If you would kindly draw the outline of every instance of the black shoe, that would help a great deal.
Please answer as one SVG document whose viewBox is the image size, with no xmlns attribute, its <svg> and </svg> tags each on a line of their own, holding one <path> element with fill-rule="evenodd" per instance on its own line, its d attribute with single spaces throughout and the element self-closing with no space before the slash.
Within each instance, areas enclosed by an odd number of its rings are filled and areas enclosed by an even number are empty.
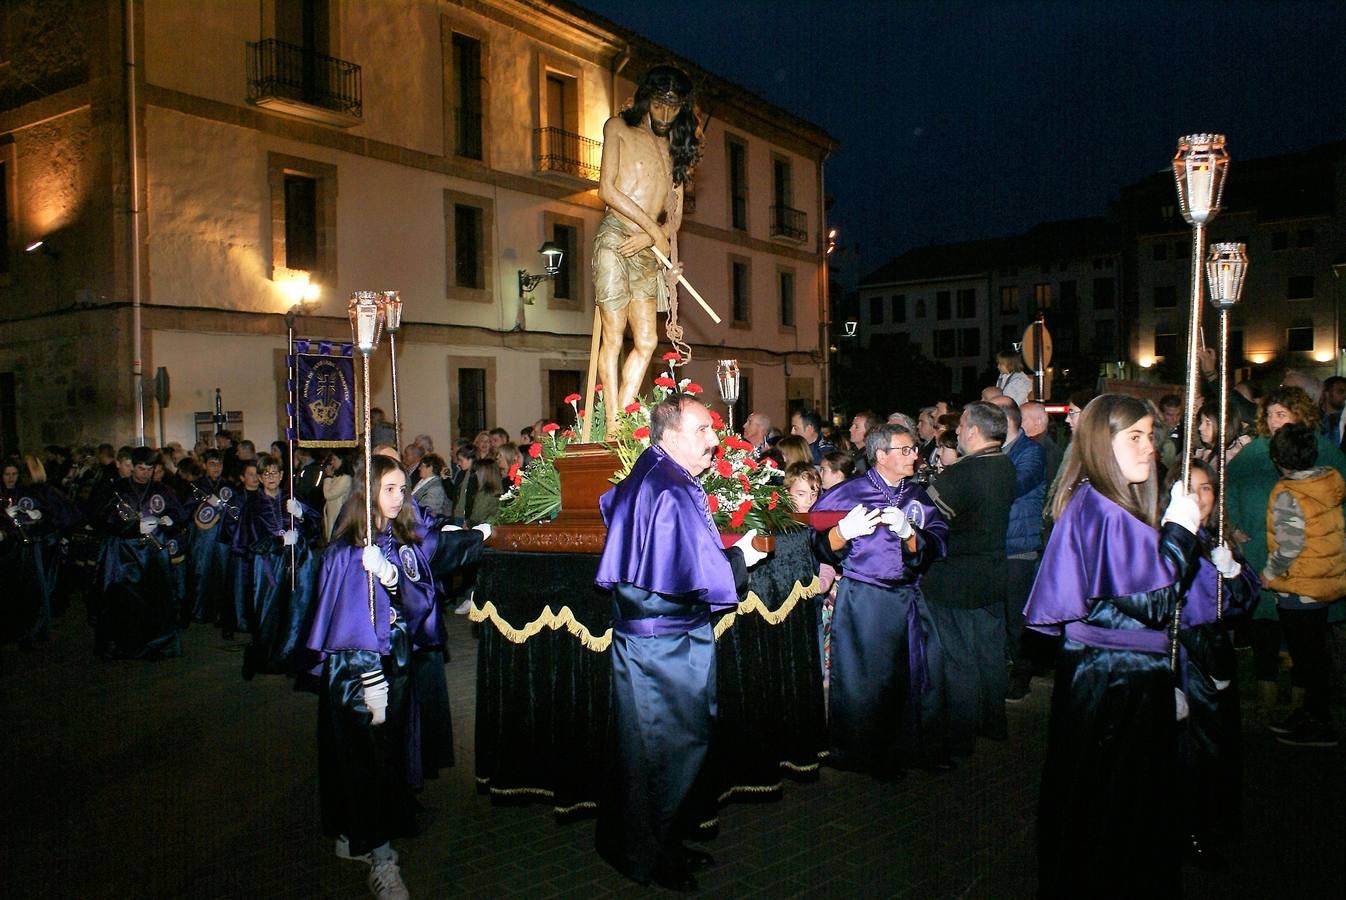
<svg viewBox="0 0 1346 900">
<path fill-rule="evenodd" d="M 1267 725 L 1268 730 L 1277 735 L 1285 735 L 1293 733 L 1309 720 L 1309 715 L 1302 706 L 1293 711 L 1285 718 Z"/>
<path fill-rule="evenodd" d="M 652 876 L 653 883 L 668 890 L 680 893 L 691 893 L 699 890 L 699 885 L 685 864 L 681 860 L 678 864 L 666 866 L 657 866 Z"/>
<path fill-rule="evenodd" d="M 1287 734 L 1277 734 L 1276 740 L 1283 744 L 1300 747 L 1320 747 L 1329 748 L 1338 746 L 1338 736 L 1330 721 L 1306 716 L 1294 730 Z"/>
<path fill-rule="evenodd" d="M 1011 703 L 1018 703 L 1023 701 L 1031 690 L 1031 677 L 1027 676 L 1021 676 L 1015 675 L 1010 682 L 1005 695 L 1006 702 Z"/>
<path fill-rule="evenodd" d="M 685 846 L 681 846 L 685 868 L 689 874 L 698 872 L 707 869 L 715 864 L 714 857 L 708 852 L 695 848 Z"/>
</svg>

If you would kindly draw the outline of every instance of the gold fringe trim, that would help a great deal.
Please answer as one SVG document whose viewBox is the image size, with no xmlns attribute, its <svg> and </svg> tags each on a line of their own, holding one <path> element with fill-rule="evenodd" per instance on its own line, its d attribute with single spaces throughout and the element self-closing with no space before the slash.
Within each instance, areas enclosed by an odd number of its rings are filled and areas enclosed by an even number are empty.
<svg viewBox="0 0 1346 900">
<path fill-rule="evenodd" d="M 540 616 L 518 630 L 502 618 L 491 600 L 479 607 L 474 601 L 467 615 L 472 622 L 489 621 L 508 641 L 522 644 L 545 628 L 556 630 L 564 629 L 577 638 L 583 647 L 595 652 L 605 652 L 611 641 L 612 629 L 608 628 L 601 636 L 594 636 L 582 623 L 577 620 L 569 607 L 563 607 L 557 612 L 553 612 L 549 606 L 544 606 Z"/>
<path fill-rule="evenodd" d="M 612 630 L 610 626 L 602 635 L 595 636 L 575 616 L 568 605 L 555 612 L 545 605 L 539 617 L 517 629 L 504 619 L 490 600 L 479 607 L 474 599 L 468 613 L 469 620 L 478 623 L 489 621 L 503 637 L 514 643 L 523 643 L 544 629 L 565 630 L 578 639 L 582 646 L 594 652 L 605 652 L 611 643 Z M 776 626 L 788 617 L 800 601 L 812 598 L 820 592 L 820 581 L 816 575 L 807 583 L 796 582 L 789 595 L 776 611 L 769 610 L 756 593 L 750 591 L 732 612 L 725 615 L 715 624 L 714 635 L 717 640 L 731 627 L 739 616 L 756 613 L 769 625 Z"/>
</svg>

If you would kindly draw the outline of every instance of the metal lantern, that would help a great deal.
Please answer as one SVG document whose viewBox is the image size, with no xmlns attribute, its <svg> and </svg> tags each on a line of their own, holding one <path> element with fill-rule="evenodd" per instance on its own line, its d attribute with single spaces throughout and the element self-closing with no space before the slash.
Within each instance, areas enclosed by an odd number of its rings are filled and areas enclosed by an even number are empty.
<svg viewBox="0 0 1346 900">
<path fill-rule="evenodd" d="M 1245 244 L 1229 242 L 1211 244 L 1206 271 L 1210 302 L 1217 310 L 1226 311 L 1238 303 L 1241 298 L 1248 269 L 1248 258 Z"/>
<path fill-rule="evenodd" d="M 403 304 L 398 291 L 382 291 L 381 300 L 383 306 L 385 329 L 390 335 L 397 333 L 400 328 Z"/>
<path fill-rule="evenodd" d="M 389 339 L 391 384 L 393 407 L 393 420 L 396 445 L 402 447 L 401 435 L 400 406 L 397 377 L 396 335 L 400 328 L 403 304 L 398 291 L 384 291 L 380 301 L 382 308 L 385 328 Z"/>
<path fill-rule="evenodd" d="M 1172 165 L 1182 215 L 1189 224 L 1205 224 L 1219 212 L 1229 160 L 1225 147 L 1225 136 L 1218 134 L 1194 134 L 1180 137 Z"/>
<path fill-rule="evenodd" d="M 741 381 L 741 373 L 736 359 L 720 359 L 717 364 L 716 377 L 717 386 L 721 397 L 727 408 L 729 429 L 733 431 L 733 407 L 739 398 Z"/>
<path fill-rule="evenodd" d="M 372 353 L 379 343 L 384 322 L 382 292 L 370 291 L 357 291 L 352 294 L 348 309 L 348 313 L 356 346 L 361 353 L 366 355 Z"/>
</svg>

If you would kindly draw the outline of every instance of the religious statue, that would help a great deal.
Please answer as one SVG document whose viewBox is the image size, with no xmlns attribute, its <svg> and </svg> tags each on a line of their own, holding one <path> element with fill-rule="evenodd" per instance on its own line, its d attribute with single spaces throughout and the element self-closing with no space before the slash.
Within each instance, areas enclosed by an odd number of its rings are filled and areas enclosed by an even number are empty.
<svg viewBox="0 0 1346 900">
<path fill-rule="evenodd" d="M 657 344 L 657 313 L 669 311 L 668 298 L 680 272 L 676 252 L 676 237 L 681 221 L 683 191 L 702 152 L 690 78 L 676 67 L 661 65 L 650 68 L 636 93 L 632 105 L 605 123 L 598 195 L 608 207 L 596 233 L 591 263 L 601 334 L 598 356 L 598 374 L 606 388 L 606 432 L 614 434 L 617 412 L 635 400 Z M 634 346 L 623 362 L 620 357 L 625 333 L 629 324 Z M 654 251 L 674 264 L 667 270 Z"/>
</svg>

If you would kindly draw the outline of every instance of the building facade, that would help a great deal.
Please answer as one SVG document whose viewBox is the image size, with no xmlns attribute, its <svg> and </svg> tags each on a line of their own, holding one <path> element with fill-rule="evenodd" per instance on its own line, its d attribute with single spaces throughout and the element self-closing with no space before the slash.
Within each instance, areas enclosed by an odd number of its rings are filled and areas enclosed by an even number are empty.
<svg viewBox="0 0 1346 900">
<path fill-rule="evenodd" d="M 299 336 L 349 341 L 346 300 L 355 289 L 397 289 L 406 303 L 398 347 L 398 381 L 404 432 L 430 434 L 439 444 L 499 424 L 513 432 L 540 417 L 565 419 L 564 396 L 582 389 L 594 324 L 589 249 L 603 209 L 596 192 L 603 122 L 627 103 L 646 68 L 667 61 L 690 71 L 710 122 L 679 240 L 686 275 L 724 320 L 715 327 L 684 292 L 680 318 L 694 353 L 687 374 L 709 387 L 717 358 L 737 357 L 746 378 L 741 403 L 779 418 L 824 396 L 822 162 L 837 145 L 824 131 L 576 6 L 538 0 L 388 0 L 268 0 L 248 5 L 222 0 L 33 0 L 8 4 L 0 70 L 0 166 L 4 174 L 7 251 L 0 278 L 0 423 L 5 449 L 49 442 L 136 440 L 136 356 L 145 396 L 144 439 L 193 442 L 196 414 L 212 410 L 217 387 L 227 410 L 241 412 L 245 436 L 263 443 L 284 432 L 286 315 L 307 283 L 319 298 L 295 323 Z M 560 274 L 524 295 L 519 275 L 542 270 L 538 247 L 553 240 L 567 250 Z M 376 405 L 392 408 L 387 354 L 379 354 L 371 381 Z M 151 379 L 162 366 L 172 389 L 162 417 L 154 402 Z"/>
</svg>

